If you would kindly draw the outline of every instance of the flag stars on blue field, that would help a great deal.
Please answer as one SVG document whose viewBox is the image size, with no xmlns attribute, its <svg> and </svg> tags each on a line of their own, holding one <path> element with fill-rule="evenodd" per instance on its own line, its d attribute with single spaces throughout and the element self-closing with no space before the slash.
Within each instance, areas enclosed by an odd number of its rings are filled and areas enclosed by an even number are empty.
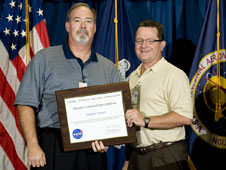
<svg viewBox="0 0 226 170">
<path fill-rule="evenodd" d="M 21 37 L 26 37 L 26 31 L 22 30 L 22 32 L 20 34 L 23 36 Z"/>
<path fill-rule="evenodd" d="M 2 18 L 3 20 L 1 22 L 3 27 L 0 33 L 0 37 L 3 43 L 7 49 L 8 50 L 10 59 L 14 59 L 18 52 L 26 43 L 27 32 L 26 31 L 26 26 L 28 23 L 29 29 L 29 31 L 32 31 L 32 28 L 43 19 L 44 12 L 41 7 L 40 5 L 41 4 L 37 5 L 36 0 L 32 1 L 28 0 L 29 4 L 27 4 L 28 12 L 29 12 L 29 16 L 30 17 L 26 18 L 26 5 L 24 0 L 8 0 L 5 5 L 5 9 L 3 15 L 2 13 Z"/>
<path fill-rule="evenodd" d="M 14 38 L 15 37 L 19 36 L 18 31 L 15 29 L 13 33 L 14 34 Z"/>
<path fill-rule="evenodd" d="M 27 22 L 30 20 L 25 18 L 23 21 L 24 21 L 26 25 L 26 21 Z"/>
<path fill-rule="evenodd" d="M 5 33 L 5 36 L 10 35 L 10 30 L 6 28 L 5 29 L 3 32 Z"/>
<path fill-rule="evenodd" d="M 14 50 L 16 50 L 16 44 L 15 46 L 12 42 L 11 48 L 12 52 Z"/>
<path fill-rule="evenodd" d="M 10 15 L 9 13 L 8 17 L 6 17 L 8 20 L 8 22 L 13 21 L 13 15 Z"/>
<path fill-rule="evenodd" d="M 11 7 L 11 8 L 15 7 L 15 1 L 12 0 L 11 3 L 9 3 Z"/>
<path fill-rule="evenodd" d="M 17 14 L 17 18 L 15 20 L 17 21 L 17 25 L 20 21 L 21 23 L 21 16 L 20 18 Z"/>
<path fill-rule="evenodd" d="M 42 11 L 39 7 L 39 10 L 37 12 L 39 16 L 42 15 L 43 15 L 43 9 Z"/>
<path fill-rule="evenodd" d="M 22 3 L 21 1 L 19 7 L 20 9 L 21 11 L 23 6 Z"/>
<path fill-rule="evenodd" d="M 32 8 L 29 4 L 28 6 L 29 12 L 32 12 Z"/>
</svg>

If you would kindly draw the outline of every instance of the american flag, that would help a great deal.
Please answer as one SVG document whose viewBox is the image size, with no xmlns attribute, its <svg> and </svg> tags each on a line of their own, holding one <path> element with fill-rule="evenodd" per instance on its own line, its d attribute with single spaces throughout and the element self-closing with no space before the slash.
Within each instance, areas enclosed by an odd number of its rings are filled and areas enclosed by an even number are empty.
<svg viewBox="0 0 226 170">
<path fill-rule="evenodd" d="M 15 96 L 28 63 L 35 53 L 41 49 L 49 46 L 49 40 L 45 22 L 43 18 L 43 12 L 40 0 L 5 0 L 5 4 L 4 4 L 0 22 L 0 170 L 23 170 L 28 168 L 27 163 L 27 152 L 25 143 L 19 126 L 18 115 L 17 111 L 13 104 L 14 104 Z"/>
</svg>

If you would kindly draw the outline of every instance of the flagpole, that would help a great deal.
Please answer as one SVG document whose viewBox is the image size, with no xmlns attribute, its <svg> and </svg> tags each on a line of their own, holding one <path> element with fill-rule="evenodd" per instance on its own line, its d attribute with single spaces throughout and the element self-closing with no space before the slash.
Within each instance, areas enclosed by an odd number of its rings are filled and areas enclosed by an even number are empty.
<svg viewBox="0 0 226 170">
<path fill-rule="evenodd" d="M 220 58 L 219 54 L 220 46 L 220 39 L 219 22 L 219 0 L 217 0 L 217 93 L 216 100 L 217 98 L 216 104 L 215 121 L 219 121 L 219 119 L 223 117 L 221 107 L 221 97 L 220 88 L 221 84 L 220 79 Z"/>
<path fill-rule="evenodd" d="M 26 65 L 28 65 L 30 61 L 30 41 L 29 26 L 29 5 L 28 0 L 26 0 L 25 3 L 25 12 L 26 16 L 25 20 L 26 26 Z"/>
<path fill-rule="evenodd" d="M 190 170 L 196 170 L 196 168 L 193 163 L 189 155 L 188 156 L 188 165 Z"/>
<path fill-rule="evenodd" d="M 117 11 L 117 0 L 115 0 L 115 16 L 114 20 L 115 26 L 115 62 L 117 69 L 118 67 L 119 58 L 118 53 L 118 26 Z"/>
</svg>

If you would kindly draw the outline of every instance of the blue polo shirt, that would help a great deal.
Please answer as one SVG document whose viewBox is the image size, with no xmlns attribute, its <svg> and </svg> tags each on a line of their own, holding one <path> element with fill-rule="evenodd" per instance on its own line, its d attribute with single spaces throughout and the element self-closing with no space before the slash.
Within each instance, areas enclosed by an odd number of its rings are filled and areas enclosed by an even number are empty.
<svg viewBox="0 0 226 170">
<path fill-rule="evenodd" d="M 37 124 L 40 127 L 46 127 L 59 128 L 60 126 L 57 108 L 56 100 L 55 91 L 59 90 L 75 88 L 79 88 L 79 82 L 84 81 L 90 86 L 96 85 L 113 83 L 118 82 L 121 80 L 119 72 L 116 68 L 113 62 L 104 57 L 97 53 L 92 50 L 90 58 L 83 64 L 81 59 L 75 57 L 71 51 L 67 43 L 59 46 L 50 47 L 42 50 L 37 53 L 33 58 L 27 68 L 22 80 L 16 96 L 15 105 L 26 105 L 31 106 L 35 109 Z"/>
</svg>

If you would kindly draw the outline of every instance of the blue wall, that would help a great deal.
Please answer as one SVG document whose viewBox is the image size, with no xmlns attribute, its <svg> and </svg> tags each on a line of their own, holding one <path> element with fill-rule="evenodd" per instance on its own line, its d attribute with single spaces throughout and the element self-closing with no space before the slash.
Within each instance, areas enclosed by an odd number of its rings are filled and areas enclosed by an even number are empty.
<svg viewBox="0 0 226 170">
<path fill-rule="evenodd" d="M 158 21 L 163 24 L 165 31 L 165 38 L 167 45 L 163 53 L 164 57 L 171 62 L 182 69 L 188 74 L 190 67 L 194 54 L 195 48 L 197 44 L 205 15 L 207 5 L 209 0 L 125 0 L 126 6 L 133 32 L 135 35 L 136 28 L 140 21 L 147 19 L 152 19 Z M 65 30 L 64 25 L 66 13 L 69 8 L 73 3 L 79 1 L 66 0 L 42 0 L 43 4 L 44 14 L 46 21 L 51 45 L 55 45 L 62 44 L 65 40 L 67 34 Z M 79 0 L 85 2 L 94 7 L 97 11 L 98 18 L 97 19 L 97 31 L 99 22 L 100 23 L 105 5 L 113 0 Z M 1 0 L 0 5 L 0 14 L 3 7 L 4 0 Z"/>
</svg>

